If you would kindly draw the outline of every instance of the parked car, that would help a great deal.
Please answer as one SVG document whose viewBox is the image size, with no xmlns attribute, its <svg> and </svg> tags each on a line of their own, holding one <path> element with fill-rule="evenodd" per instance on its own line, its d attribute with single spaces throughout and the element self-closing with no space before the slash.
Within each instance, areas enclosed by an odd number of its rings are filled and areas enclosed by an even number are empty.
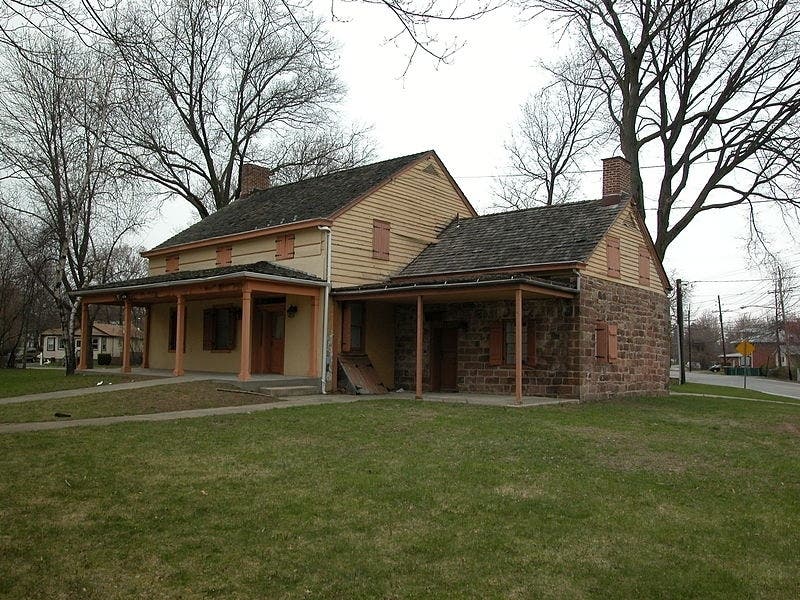
<svg viewBox="0 0 800 600">
<path fill-rule="evenodd" d="M 709 367 L 709 371 L 714 372 L 719 372 L 721 369 L 721 365 L 716 363 L 714 364 L 713 364 Z"/>
</svg>

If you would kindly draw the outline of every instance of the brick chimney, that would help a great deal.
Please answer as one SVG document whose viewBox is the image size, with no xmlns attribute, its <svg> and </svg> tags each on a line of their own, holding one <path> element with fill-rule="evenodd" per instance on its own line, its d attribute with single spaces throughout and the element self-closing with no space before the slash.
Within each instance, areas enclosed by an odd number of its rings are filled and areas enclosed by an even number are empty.
<svg viewBox="0 0 800 600">
<path fill-rule="evenodd" d="M 257 190 L 264 190 L 270 188 L 270 178 L 271 172 L 268 168 L 258 165 L 247 163 L 242 165 L 240 176 L 240 192 L 239 197 L 244 198 L 250 195 Z"/>
<path fill-rule="evenodd" d="M 622 157 L 618 156 L 602 159 L 603 167 L 603 178 L 602 201 L 603 205 L 607 205 L 616 204 L 625 199 L 630 197 L 632 189 L 631 176 L 631 166 L 629 161 Z"/>
</svg>

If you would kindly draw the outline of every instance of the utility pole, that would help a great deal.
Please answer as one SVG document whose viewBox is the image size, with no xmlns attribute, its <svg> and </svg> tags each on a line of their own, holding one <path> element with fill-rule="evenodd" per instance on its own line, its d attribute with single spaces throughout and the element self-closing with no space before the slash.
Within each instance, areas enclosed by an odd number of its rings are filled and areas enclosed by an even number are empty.
<svg viewBox="0 0 800 600">
<path fill-rule="evenodd" d="M 790 382 L 792 379 L 792 368 L 791 353 L 789 347 L 789 338 L 786 329 L 785 296 L 784 296 L 782 270 L 779 264 L 778 267 L 778 278 L 781 314 L 781 327 L 784 333 L 784 339 L 786 346 L 785 352 L 788 370 L 788 378 Z"/>
<path fill-rule="evenodd" d="M 692 337 L 691 330 L 692 332 L 691 323 L 691 304 L 687 308 L 687 321 L 688 353 L 689 371 L 692 372 L 693 371 L 692 360 Z"/>
<path fill-rule="evenodd" d="M 775 300 L 775 321 L 776 343 L 776 368 L 780 368 L 782 365 L 781 355 L 780 336 L 779 308 L 778 287 L 778 282 L 776 279 L 774 292 Z"/>
<path fill-rule="evenodd" d="M 680 372 L 680 384 L 686 384 L 685 367 L 683 357 L 684 356 L 683 347 L 683 304 L 681 279 L 676 279 L 676 292 L 677 312 L 678 334 L 678 353 Z"/>
<path fill-rule="evenodd" d="M 719 294 L 718 297 L 719 319 L 720 324 L 721 336 L 722 351 L 723 359 L 723 367 L 726 366 L 727 360 L 725 345 L 725 341 L 723 319 L 722 315 L 721 300 Z"/>
</svg>

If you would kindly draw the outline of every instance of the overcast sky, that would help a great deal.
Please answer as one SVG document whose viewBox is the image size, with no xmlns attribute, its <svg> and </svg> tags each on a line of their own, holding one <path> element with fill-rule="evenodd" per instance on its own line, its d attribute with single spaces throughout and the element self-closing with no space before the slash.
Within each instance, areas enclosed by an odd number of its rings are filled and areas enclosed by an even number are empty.
<svg viewBox="0 0 800 600">
<path fill-rule="evenodd" d="M 479 213 L 493 212 L 492 184 L 498 174 L 506 173 L 504 143 L 526 96 L 540 84 L 543 75 L 537 67 L 538 61 L 559 55 L 560 49 L 546 22 L 519 23 L 510 11 L 494 14 L 473 23 L 461 23 L 440 32 L 443 40 L 454 34 L 466 43 L 445 66 L 419 55 L 404 76 L 408 47 L 384 42 L 398 28 L 384 8 L 357 4 L 337 4 L 337 20 L 330 23 L 330 30 L 340 45 L 340 75 L 349 90 L 344 112 L 352 120 L 372 126 L 378 160 L 434 148 Z M 695 282 L 692 293 L 694 314 L 716 307 L 716 294 L 721 294 L 726 318 L 733 318 L 741 306 L 760 306 L 772 304 L 771 283 L 761 280 L 767 275 L 748 263 L 745 242 L 748 232 L 748 209 L 739 207 L 700 215 L 669 249 L 665 266 L 670 277 Z M 142 246 L 151 247 L 192 222 L 195 216 L 179 202 L 163 208 L 169 219 L 160 219 L 142 235 Z M 779 220 L 762 207 L 770 238 L 787 265 L 800 269 L 800 247 Z M 600 163 L 601 155 L 583 178 L 584 198 L 599 198 L 601 187 Z M 647 179 L 658 175 L 656 164 L 645 161 L 645 184 L 648 197 Z M 330 0 L 319 3 L 320 15 L 330 21 Z M 648 226 L 654 227 L 653 210 L 648 210 Z M 795 299 L 790 305 L 800 311 Z"/>
</svg>

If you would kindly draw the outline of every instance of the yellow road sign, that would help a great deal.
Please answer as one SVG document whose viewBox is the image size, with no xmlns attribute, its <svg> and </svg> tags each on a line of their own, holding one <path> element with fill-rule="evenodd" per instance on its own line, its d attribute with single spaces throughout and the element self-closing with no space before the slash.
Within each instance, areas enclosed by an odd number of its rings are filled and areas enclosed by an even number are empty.
<svg viewBox="0 0 800 600">
<path fill-rule="evenodd" d="M 740 354 L 744 356 L 748 356 L 752 355 L 756 347 L 748 341 L 744 340 L 736 345 L 736 349 Z"/>
</svg>

